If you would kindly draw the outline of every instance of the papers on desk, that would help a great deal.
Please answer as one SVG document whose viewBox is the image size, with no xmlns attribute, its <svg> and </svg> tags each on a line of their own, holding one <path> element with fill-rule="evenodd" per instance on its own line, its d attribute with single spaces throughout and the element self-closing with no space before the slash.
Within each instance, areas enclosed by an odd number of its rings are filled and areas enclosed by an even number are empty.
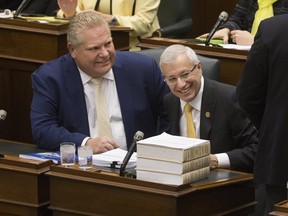
<svg viewBox="0 0 288 216">
<path fill-rule="evenodd" d="M 119 148 L 118 148 L 99 154 L 94 154 L 93 157 L 93 165 L 98 166 L 111 167 L 115 166 L 115 168 L 119 168 L 127 153 L 127 151 Z M 137 154 L 138 153 L 134 152 L 131 157 L 126 167 L 127 168 L 131 168 L 136 167 L 137 159 Z"/>
<path fill-rule="evenodd" d="M 13 17 L 12 13 L 11 15 L 7 15 L 3 13 L 0 13 L 0 18 L 12 18 Z"/>
<path fill-rule="evenodd" d="M 29 22 L 47 23 L 56 24 L 64 24 L 69 22 L 69 20 L 67 19 L 63 19 L 55 17 L 49 16 L 45 16 L 41 17 L 37 16 L 30 16 L 32 17 L 26 16 L 22 16 L 20 17 L 28 21 Z"/>
<path fill-rule="evenodd" d="M 223 44 L 223 40 L 221 39 L 211 39 L 210 41 L 210 45 L 219 46 L 228 49 L 246 50 L 250 51 L 251 45 L 245 45 L 229 44 Z M 205 45 L 206 38 L 198 38 L 194 39 L 187 39 L 187 42 L 199 44 L 197 45 Z"/>
<path fill-rule="evenodd" d="M 204 44 L 205 46 L 206 38 L 201 38 L 199 37 L 195 39 L 187 39 L 187 42 L 199 44 L 200 42 L 200 44 Z M 209 44 L 214 45 L 216 45 L 223 44 L 223 40 L 221 39 L 211 39 L 209 43 Z"/>
<path fill-rule="evenodd" d="M 23 154 L 19 154 L 19 158 L 28 159 L 43 161 L 46 161 L 51 160 L 56 164 L 60 164 L 61 158 L 59 150 L 58 152 L 41 152 L 37 153 Z"/>
<path fill-rule="evenodd" d="M 13 17 L 13 13 L 8 9 L 5 9 L 3 13 L 0 13 L 0 18 L 12 18 Z"/>
<path fill-rule="evenodd" d="M 251 47 L 250 45 L 244 45 L 230 44 L 217 44 L 220 46 L 224 48 L 230 49 L 245 50 L 249 51 Z"/>
</svg>

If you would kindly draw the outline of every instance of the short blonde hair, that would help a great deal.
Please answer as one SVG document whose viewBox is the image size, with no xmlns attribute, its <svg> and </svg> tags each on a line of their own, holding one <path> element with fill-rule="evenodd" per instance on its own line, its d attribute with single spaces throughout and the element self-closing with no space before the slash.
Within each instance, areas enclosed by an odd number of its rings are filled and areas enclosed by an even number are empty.
<svg viewBox="0 0 288 216">
<path fill-rule="evenodd" d="M 72 44 L 72 46 L 76 48 L 77 47 L 83 42 L 81 36 L 81 32 L 86 29 L 104 26 L 108 29 L 106 30 L 111 33 L 110 27 L 107 21 L 102 18 L 96 11 L 92 10 L 88 10 L 79 13 L 74 17 L 70 20 L 67 31 L 67 42 Z"/>
</svg>

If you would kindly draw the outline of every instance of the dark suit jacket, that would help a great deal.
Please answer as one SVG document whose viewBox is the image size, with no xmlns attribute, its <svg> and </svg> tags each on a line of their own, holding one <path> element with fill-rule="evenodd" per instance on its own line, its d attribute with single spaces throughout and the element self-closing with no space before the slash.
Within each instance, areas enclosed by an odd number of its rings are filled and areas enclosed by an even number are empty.
<svg viewBox="0 0 288 216">
<path fill-rule="evenodd" d="M 287 96 L 288 90 L 288 48 L 287 44 L 288 32 L 288 15 L 279 15 L 261 22 L 257 33 L 255 37 L 255 41 L 251 49 L 239 84 L 237 88 L 240 104 L 249 115 L 257 128 L 259 128 L 259 146 L 255 161 L 254 179 L 256 183 L 263 184 L 285 184 L 288 180 L 288 104 Z"/>
<path fill-rule="evenodd" d="M 28 4 L 24 7 L 22 12 L 20 13 L 23 14 L 35 14 L 51 16 L 55 16 L 59 8 L 57 1 L 58 0 L 30 0 Z"/>
<path fill-rule="evenodd" d="M 247 117 L 239 107 L 235 95 L 235 87 L 215 81 L 204 79 L 204 88 L 201 107 L 200 132 L 200 138 L 210 140 L 211 144 L 211 151 L 213 154 L 226 152 L 230 158 L 231 169 L 242 171 L 252 172 L 257 145 L 257 132 L 255 128 Z M 176 135 L 180 135 L 180 129 L 179 124 L 181 115 L 180 102 L 179 98 L 169 92 L 164 99 L 164 105 L 168 113 L 170 124 L 170 133 Z M 210 115 L 205 115 L 210 112 Z"/>
<path fill-rule="evenodd" d="M 22 0 L 0 0 L 0 9 L 4 9 L 3 10 L 5 9 L 16 10 L 19 6 L 21 4 Z"/>
<path fill-rule="evenodd" d="M 239 0 L 236 5 L 232 12 L 229 16 L 228 20 L 224 24 L 220 26 L 220 29 L 225 28 L 227 28 L 231 30 L 246 30 L 250 32 L 251 32 L 253 23 L 254 21 L 255 14 L 257 11 L 259 7 L 258 6 L 258 0 Z M 272 5 L 273 7 L 273 12 L 274 16 L 287 13 L 288 11 L 288 1 L 286 0 L 278 0 Z"/>
<path fill-rule="evenodd" d="M 77 67 L 71 55 L 67 54 L 55 60 L 45 64 L 32 74 L 33 99 L 31 109 L 31 121 L 34 140 L 40 147 L 54 150 L 59 148 L 59 144 L 64 141 L 71 141 L 76 143 L 76 145 L 80 145 L 84 138 L 90 135 L 88 121 L 87 112 L 82 81 Z M 160 119 L 160 132 L 168 130 L 168 120 L 163 107 L 163 97 L 169 90 L 163 79 L 159 68 L 156 62 L 151 58 L 141 54 L 126 52 L 120 52 L 116 51 L 116 58 L 113 68 L 118 94 L 128 147 L 132 142 L 134 134 L 138 130 L 142 131 L 145 137 L 149 137 L 157 134 L 158 116 Z"/>
</svg>

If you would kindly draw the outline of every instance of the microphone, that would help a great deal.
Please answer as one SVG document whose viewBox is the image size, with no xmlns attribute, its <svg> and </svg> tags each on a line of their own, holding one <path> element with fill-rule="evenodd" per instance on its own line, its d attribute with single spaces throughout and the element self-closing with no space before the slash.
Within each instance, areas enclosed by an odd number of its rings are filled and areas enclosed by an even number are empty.
<svg viewBox="0 0 288 216">
<path fill-rule="evenodd" d="M 0 120 L 5 120 L 6 116 L 7 116 L 7 112 L 4 110 L 0 110 Z"/>
<path fill-rule="evenodd" d="M 121 162 L 120 171 L 120 176 L 126 176 L 131 177 L 131 173 L 127 173 L 125 170 L 128 163 L 132 155 L 136 148 L 136 142 L 142 140 L 144 137 L 144 133 L 141 131 L 137 131 L 134 136 L 133 141 L 133 142 L 124 158 L 122 164 Z"/>
<path fill-rule="evenodd" d="M 206 39 L 205 44 L 205 45 L 209 45 L 210 41 L 212 37 L 222 24 L 226 21 L 228 17 L 228 13 L 224 11 L 222 11 L 219 16 L 217 21 L 210 32 Z"/>
<path fill-rule="evenodd" d="M 14 18 L 19 16 L 19 15 L 23 10 L 26 6 L 31 0 L 23 0 L 22 2 L 17 9 L 14 15 Z"/>
</svg>

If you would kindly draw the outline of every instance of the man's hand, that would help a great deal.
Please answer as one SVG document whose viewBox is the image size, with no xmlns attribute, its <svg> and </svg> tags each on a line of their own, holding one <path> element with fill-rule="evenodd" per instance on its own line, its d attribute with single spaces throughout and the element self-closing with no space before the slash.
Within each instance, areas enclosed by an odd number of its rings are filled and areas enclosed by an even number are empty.
<svg viewBox="0 0 288 216">
<path fill-rule="evenodd" d="M 224 44 L 227 44 L 228 43 L 230 30 L 228 28 L 225 28 L 221 29 L 215 32 L 215 33 L 212 38 L 213 39 L 222 39 Z M 209 34 L 210 33 L 206 33 L 206 34 L 201 35 L 198 37 L 203 38 L 207 38 Z"/>
<path fill-rule="evenodd" d="M 73 17 L 76 13 L 76 9 L 78 1 L 79 0 L 57 0 L 59 8 L 61 9 L 63 13 L 66 18 Z"/>
<path fill-rule="evenodd" d="M 101 153 L 112 150 L 113 149 L 118 148 L 118 146 L 114 140 L 110 138 L 103 136 L 104 137 L 100 137 L 88 139 L 88 140 L 85 145 L 91 146 L 93 150 L 93 153 L 96 154 Z"/>
<path fill-rule="evenodd" d="M 210 154 L 210 168 L 213 169 L 217 168 L 218 166 L 218 160 L 216 156 L 212 154 Z"/>
<path fill-rule="evenodd" d="M 237 44 L 238 45 L 252 45 L 254 42 L 254 37 L 250 32 L 241 30 L 234 30 L 230 32 L 230 36 L 233 42 Z"/>
</svg>

